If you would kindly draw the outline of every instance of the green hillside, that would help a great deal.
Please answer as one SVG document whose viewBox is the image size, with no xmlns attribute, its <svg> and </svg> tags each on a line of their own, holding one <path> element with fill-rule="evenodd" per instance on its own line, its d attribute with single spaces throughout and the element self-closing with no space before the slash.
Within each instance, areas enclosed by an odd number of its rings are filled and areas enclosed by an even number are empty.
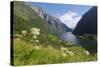
<svg viewBox="0 0 100 67">
<path fill-rule="evenodd" d="M 28 30 L 33 27 L 40 28 L 41 29 L 41 33 L 47 33 L 49 29 L 47 23 L 38 16 L 37 13 L 36 13 L 27 5 L 23 2 L 14 2 L 14 14 L 13 18 L 14 16 L 13 29 L 13 33 L 15 34 L 17 34 L 15 33 L 20 34 L 22 30 Z"/>
</svg>

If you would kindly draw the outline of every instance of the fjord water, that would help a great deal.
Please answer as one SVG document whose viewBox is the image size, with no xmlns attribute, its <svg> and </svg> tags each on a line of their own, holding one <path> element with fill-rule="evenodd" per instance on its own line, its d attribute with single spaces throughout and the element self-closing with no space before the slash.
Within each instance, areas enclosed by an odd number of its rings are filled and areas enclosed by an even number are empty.
<svg viewBox="0 0 100 67">
<path fill-rule="evenodd" d="M 96 53 L 97 51 L 97 40 L 89 40 L 80 38 L 70 32 L 67 32 L 63 33 L 59 33 L 58 35 L 61 40 L 65 41 L 69 41 L 79 45 L 83 48 L 87 50 L 91 53 Z"/>
</svg>

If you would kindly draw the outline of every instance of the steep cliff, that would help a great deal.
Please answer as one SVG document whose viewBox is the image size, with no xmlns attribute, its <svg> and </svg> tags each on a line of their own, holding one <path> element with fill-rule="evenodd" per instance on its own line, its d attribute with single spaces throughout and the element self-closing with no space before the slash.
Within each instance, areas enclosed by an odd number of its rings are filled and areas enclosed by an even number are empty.
<svg viewBox="0 0 100 67">
<path fill-rule="evenodd" d="M 86 12 L 78 23 L 76 27 L 73 32 L 73 34 L 97 34 L 97 7 L 95 6 L 93 7 L 87 12 Z"/>
</svg>

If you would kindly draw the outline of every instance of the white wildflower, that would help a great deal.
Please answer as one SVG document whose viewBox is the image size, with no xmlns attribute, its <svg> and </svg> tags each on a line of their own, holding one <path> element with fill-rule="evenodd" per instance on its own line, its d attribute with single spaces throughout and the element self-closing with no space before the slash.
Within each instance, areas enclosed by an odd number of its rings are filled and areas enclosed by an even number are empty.
<svg viewBox="0 0 100 67">
<path fill-rule="evenodd" d="M 37 39 L 37 36 L 35 35 L 33 35 L 33 39 Z"/>
<path fill-rule="evenodd" d="M 40 49 L 40 47 L 38 46 L 34 47 L 37 49 Z"/>
<path fill-rule="evenodd" d="M 65 57 L 67 56 L 66 53 L 62 53 L 62 56 Z"/>
<path fill-rule="evenodd" d="M 68 49 L 62 46 L 61 51 L 63 52 L 67 52 L 68 50 Z"/>
<path fill-rule="evenodd" d="M 41 48 L 40 46 L 35 46 L 34 48 L 37 50 Z"/>
<path fill-rule="evenodd" d="M 91 54 L 88 52 L 90 51 L 85 50 L 84 53 L 87 55 Z"/>
<path fill-rule="evenodd" d="M 13 36 L 18 37 L 19 37 L 19 34 L 16 34 Z"/>
<path fill-rule="evenodd" d="M 32 31 L 31 33 L 35 35 L 39 35 L 40 33 L 37 31 L 38 32 Z"/>
<path fill-rule="evenodd" d="M 15 39 L 19 41 L 20 39 L 21 38 L 17 38 Z"/>
<path fill-rule="evenodd" d="M 18 34 L 13 35 L 16 37 L 22 37 L 22 35 Z"/>
<path fill-rule="evenodd" d="M 75 54 L 71 51 L 68 51 L 68 54 L 72 56 Z"/>
<path fill-rule="evenodd" d="M 32 39 L 29 41 L 33 42 L 35 40 Z"/>
<path fill-rule="evenodd" d="M 41 34 L 39 33 L 40 29 L 36 28 L 33 27 L 31 30 L 31 34 L 37 35 Z"/>
<path fill-rule="evenodd" d="M 22 33 L 24 35 L 26 35 L 27 31 L 28 30 L 23 30 Z"/>
<path fill-rule="evenodd" d="M 35 40 L 35 42 L 39 42 L 39 40 Z"/>
<path fill-rule="evenodd" d="M 71 51 L 70 51 L 66 48 L 62 46 L 61 51 L 72 56 L 75 54 Z"/>
</svg>

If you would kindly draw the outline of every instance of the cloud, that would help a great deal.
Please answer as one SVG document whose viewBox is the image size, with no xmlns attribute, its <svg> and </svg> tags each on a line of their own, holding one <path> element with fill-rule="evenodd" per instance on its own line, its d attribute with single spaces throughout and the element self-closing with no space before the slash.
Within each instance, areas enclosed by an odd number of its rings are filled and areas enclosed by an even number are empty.
<svg viewBox="0 0 100 67">
<path fill-rule="evenodd" d="M 73 29 L 73 27 L 74 29 L 77 23 L 81 18 L 82 17 L 78 15 L 78 13 L 71 11 L 69 11 L 63 15 L 59 17 L 60 20 L 69 27 Z"/>
</svg>

